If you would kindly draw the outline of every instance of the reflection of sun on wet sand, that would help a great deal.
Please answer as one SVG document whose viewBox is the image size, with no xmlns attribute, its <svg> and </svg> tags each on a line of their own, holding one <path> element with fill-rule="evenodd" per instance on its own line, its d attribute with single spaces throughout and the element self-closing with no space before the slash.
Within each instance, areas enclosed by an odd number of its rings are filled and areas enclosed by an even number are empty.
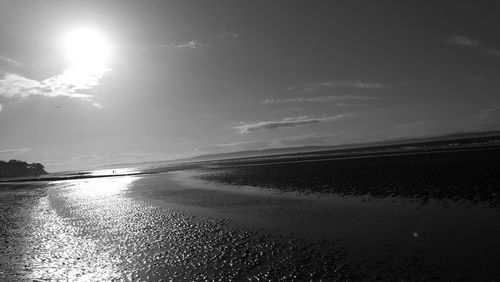
<svg viewBox="0 0 500 282">
<path fill-rule="evenodd" d="M 2 256 L 0 267 L 3 276 L 11 280 L 28 279 L 108 280 L 118 278 L 158 280 L 165 277 L 181 280 L 260 280 L 337 281 L 365 279 L 398 280 L 418 280 L 438 278 L 442 280 L 497 280 L 500 276 L 500 258 L 498 198 L 498 150 L 493 149 L 485 152 L 441 154 L 378 158 L 285 162 L 266 164 L 244 160 L 237 164 L 218 162 L 192 164 L 185 166 L 133 171 L 121 177 L 98 172 L 81 179 L 61 178 L 65 181 L 9 184 L 0 184 L 1 240 L 8 243 L 0 246 Z"/>
<path fill-rule="evenodd" d="M 315 278 L 339 276 L 341 271 L 335 271 L 344 258 L 342 250 L 324 251 L 332 246 L 326 244 L 309 245 L 306 241 L 290 236 L 280 237 L 251 229 L 245 229 L 229 226 L 229 220 L 193 215 L 172 206 L 140 200 L 141 191 L 136 191 L 139 195 L 135 196 L 133 185 L 124 190 L 113 189 L 114 193 L 89 194 L 85 191 L 86 185 L 98 186 L 100 178 L 84 182 L 78 181 L 69 182 L 49 188 L 44 195 L 32 195 L 32 202 L 22 207 L 28 209 L 20 219 L 27 226 L 20 239 L 12 244 L 12 248 L 4 250 L 12 257 L 1 266 L 7 277 L 14 279 L 110 279 L 123 277 L 135 280 L 139 278 L 153 280 L 168 277 L 184 281 L 201 280 L 231 280 L 243 277 L 288 279 L 308 273 Z M 10 228 L 3 236 L 12 241 L 18 236 Z M 22 203 L 24 197 L 17 193 L 12 197 Z M 6 222 L 12 221 L 17 215 L 9 213 Z"/>
</svg>

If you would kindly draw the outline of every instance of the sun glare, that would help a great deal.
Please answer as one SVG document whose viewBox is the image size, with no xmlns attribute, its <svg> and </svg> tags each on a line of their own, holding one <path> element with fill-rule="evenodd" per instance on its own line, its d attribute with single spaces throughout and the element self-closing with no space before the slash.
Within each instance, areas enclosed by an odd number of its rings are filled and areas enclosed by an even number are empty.
<svg viewBox="0 0 500 282">
<path fill-rule="evenodd" d="M 81 28 L 69 32 L 64 39 L 64 46 L 65 52 L 70 64 L 70 67 L 84 72 L 99 72 L 105 69 L 110 54 L 111 48 L 105 36 L 97 30 L 89 28 Z"/>
</svg>

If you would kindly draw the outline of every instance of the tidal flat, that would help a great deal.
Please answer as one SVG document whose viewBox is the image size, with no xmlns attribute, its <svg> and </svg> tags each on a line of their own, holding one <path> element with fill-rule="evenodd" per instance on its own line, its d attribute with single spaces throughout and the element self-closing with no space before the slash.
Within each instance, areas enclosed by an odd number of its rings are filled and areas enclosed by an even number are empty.
<svg viewBox="0 0 500 282">
<path fill-rule="evenodd" d="M 146 197 L 149 192 L 133 191 L 130 185 L 138 178 L 123 176 L 114 178 L 67 182 L 48 186 L 23 187 L 16 189 L 2 186 L 2 257 L 0 268 L 2 277 L 9 280 L 77 280 L 83 281 L 122 280 L 171 280 L 186 281 L 239 280 L 245 277 L 256 280 L 324 279 L 336 277 L 352 277 L 348 269 L 356 267 L 346 262 L 345 251 L 326 242 L 313 243 L 303 239 L 288 235 L 270 234 L 258 229 L 233 227 L 228 219 L 190 214 L 187 207 Z"/>
<path fill-rule="evenodd" d="M 356 165 L 348 160 L 336 160 L 284 163 L 205 163 L 174 169 L 155 170 L 144 173 L 104 177 L 75 179 L 9 183 L 0 184 L 0 276 L 9 281 L 58 280 L 83 281 L 120 280 L 179 281 L 422 281 L 495 281 L 500 279 L 500 214 L 498 204 L 498 162 L 495 151 L 482 154 L 404 156 L 405 160 L 394 158 L 357 160 Z"/>
</svg>

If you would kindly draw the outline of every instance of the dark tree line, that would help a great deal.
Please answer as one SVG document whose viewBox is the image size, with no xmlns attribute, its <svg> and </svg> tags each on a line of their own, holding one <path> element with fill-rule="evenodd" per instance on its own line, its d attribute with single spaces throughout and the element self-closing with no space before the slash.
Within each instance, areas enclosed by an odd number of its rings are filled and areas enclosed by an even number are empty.
<svg viewBox="0 0 500 282">
<path fill-rule="evenodd" d="M 48 173 L 45 170 L 43 165 L 39 163 L 28 163 L 23 161 L 15 160 L 11 160 L 7 162 L 3 161 L 0 161 L 0 177 L 7 177 L 30 176 L 37 176 Z"/>
</svg>

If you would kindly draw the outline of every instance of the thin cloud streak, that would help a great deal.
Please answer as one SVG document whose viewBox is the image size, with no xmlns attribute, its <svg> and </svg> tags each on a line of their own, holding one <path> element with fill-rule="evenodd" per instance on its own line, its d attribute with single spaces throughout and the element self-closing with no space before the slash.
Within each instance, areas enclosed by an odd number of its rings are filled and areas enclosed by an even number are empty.
<svg viewBox="0 0 500 282">
<path fill-rule="evenodd" d="M 344 100 L 380 100 L 385 98 L 383 97 L 368 96 L 360 95 L 351 95 L 332 95 L 324 96 L 306 97 L 284 98 L 270 98 L 261 100 L 261 104 L 276 104 L 297 103 L 319 103 L 332 102 Z"/>
<path fill-rule="evenodd" d="M 387 89 L 393 87 L 392 85 L 384 84 L 380 83 L 366 82 L 360 81 L 332 81 L 320 82 L 308 83 L 303 85 L 299 87 L 292 86 L 287 89 L 292 91 L 297 90 L 304 93 L 314 93 L 319 91 L 324 88 L 344 88 L 367 89 Z"/>
<path fill-rule="evenodd" d="M 203 42 L 196 40 L 192 40 L 185 42 L 169 43 L 163 44 L 158 47 L 163 48 L 183 50 L 190 50 L 199 49 L 207 47 L 211 47 L 218 44 L 223 43 L 227 44 L 232 42 L 237 39 L 240 35 L 234 32 L 225 30 L 220 32 L 219 32 L 212 35 L 204 38 Z"/>
<path fill-rule="evenodd" d="M 209 46 L 209 45 L 201 43 L 195 40 L 190 40 L 192 41 L 176 44 L 165 44 L 160 46 L 160 48 L 171 48 L 183 50 L 196 49 Z"/>
<path fill-rule="evenodd" d="M 103 106 L 99 103 L 96 102 L 92 104 L 94 106 L 101 109 L 105 107 Z"/>
<path fill-rule="evenodd" d="M 294 127 L 325 122 L 333 121 L 345 118 L 350 115 L 342 114 L 338 115 L 320 118 L 310 118 L 306 116 L 297 117 L 293 118 L 285 118 L 280 121 L 267 121 L 252 123 L 248 123 L 244 124 L 234 127 L 238 133 L 243 134 L 249 133 L 266 130 L 272 130 L 281 128 Z"/>
<path fill-rule="evenodd" d="M 465 37 L 461 36 L 451 36 L 447 38 L 446 41 L 448 44 L 465 46 L 470 47 L 479 47 L 482 45 L 480 41 Z"/>
<path fill-rule="evenodd" d="M 19 153 L 23 153 L 30 150 L 30 148 L 19 148 L 17 149 L 8 149 L 0 150 L 0 154 L 6 154 Z"/>
<path fill-rule="evenodd" d="M 454 35 L 447 38 L 446 38 L 445 42 L 452 45 L 465 46 L 465 47 L 474 48 L 479 50 L 483 53 L 487 55 L 493 56 L 500 57 L 500 50 L 484 45 L 481 41 L 462 36 L 458 36 Z"/>
</svg>

